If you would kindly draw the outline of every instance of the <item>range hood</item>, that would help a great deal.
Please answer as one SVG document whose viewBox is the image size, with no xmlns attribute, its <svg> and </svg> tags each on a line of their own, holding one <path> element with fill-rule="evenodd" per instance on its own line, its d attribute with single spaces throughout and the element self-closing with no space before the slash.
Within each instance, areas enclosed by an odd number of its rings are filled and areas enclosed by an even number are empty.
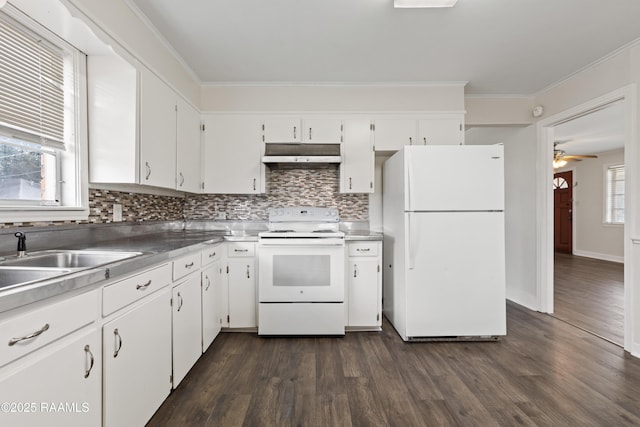
<svg viewBox="0 0 640 427">
<path fill-rule="evenodd" d="M 341 148 L 340 144 L 322 144 L 300 143 L 296 144 L 290 143 L 267 143 L 265 146 L 265 155 L 262 159 L 262 163 L 296 163 L 300 164 L 323 163 L 341 163 Z"/>
</svg>

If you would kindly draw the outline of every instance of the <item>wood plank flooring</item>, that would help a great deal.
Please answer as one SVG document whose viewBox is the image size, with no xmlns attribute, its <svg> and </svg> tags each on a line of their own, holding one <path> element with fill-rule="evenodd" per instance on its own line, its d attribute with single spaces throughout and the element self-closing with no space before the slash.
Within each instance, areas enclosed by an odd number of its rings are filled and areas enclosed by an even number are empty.
<svg viewBox="0 0 640 427">
<path fill-rule="evenodd" d="M 554 316 L 612 341 L 620 345 L 624 345 L 624 264 L 576 256 L 568 254 L 555 253 L 554 282 Z"/>
<path fill-rule="evenodd" d="M 344 338 L 264 338 L 248 333 L 222 333 L 148 423 L 150 427 L 161 426 L 501 426 L 569 426 L 640 425 L 640 360 L 625 354 L 621 348 L 552 317 L 508 302 L 508 335 L 499 342 L 404 343 L 386 321 L 382 332 L 348 333 Z"/>
</svg>

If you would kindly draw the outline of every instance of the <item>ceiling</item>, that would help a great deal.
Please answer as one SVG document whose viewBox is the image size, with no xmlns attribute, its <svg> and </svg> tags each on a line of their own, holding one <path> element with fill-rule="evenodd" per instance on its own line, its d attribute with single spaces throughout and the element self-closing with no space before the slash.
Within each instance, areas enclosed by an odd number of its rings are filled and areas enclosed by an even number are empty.
<svg viewBox="0 0 640 427">
<path fill-rule="evenodd" d="M 640 0 L 459 0 L 452 9 L 394 9 L 392 0 L 126 0 L 144 14 L 203 83 L 268 84 L 409 84 L 425 82 L 468 82 L 465 92 L 469 94 L 534 94 L 640 37 Z"/>
<path fill-rule="evenodd" d="M 624 103 L 620 101 L 606 107 L 561 124 L 554 127 L 554 140 L 558 143 L 556 147 L 570 155 L 577 155 L 596 154 L 624 147 Z"/>
</svg>

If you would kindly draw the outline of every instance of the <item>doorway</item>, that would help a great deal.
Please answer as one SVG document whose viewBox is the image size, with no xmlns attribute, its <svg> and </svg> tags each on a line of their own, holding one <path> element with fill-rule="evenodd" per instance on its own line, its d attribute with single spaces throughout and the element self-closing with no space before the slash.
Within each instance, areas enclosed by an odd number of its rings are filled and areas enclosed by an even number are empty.
<svg viewBox="0 0 640 427">
<path fill-rule="evenodd" d="M 561 172 L 555 173 L 553 183 L 554 187 L 554 251 L 569 254 L 573 254 L 573 184 L 572 171 Z"/>
<path fill-rule="evenodd" d="M 628 173 L 633 174 L 636 164 L 635 151 L 632 143 L 635 137 L 633 125 L 634 118 L 635 93 L 633 87 L 629 86 L 542 120 L 537 124 L 538 142 L 538 161 L 541 166 L 538 177 L 538 193 L 540 202 L 537 207 L 540 220 L 541 232 L 538 238 L 539 257 L 537 266 L 540 273 L 538 281 L 540 311 L 554 314 L 555 264 L 556 229 L 555 224 L 556 216 L 555 201 L 556 197 L 553 182 L 555 177 L 550 159 L 554 158 L 556 146 L 559 142 L 566 145 L 567 154 L 585 154 L 580 151 L 569 143 L 556 135 L 559 126 L 615 104 L 620 106 L 621 139 L 624 153 L 624 163 Z M 617 264 L 623 272 L 622 285 L 622 300 L 618 305 L 622 307 L 621 311 L 625 351 L 631 351 L 633 326 L 629 320 L 633 315 L 633 301 L 631 297 L 631 279 L 633 275 L 631 234 L 628 227 L 622 227 L 621 246 L 623 250 L 619 257 L 626 262 Z M 575 224 L 576 215 L 583 215 L 572 209 L 571 215 L 572 225 L 572 252 L 579 255 L 580 250 L 575 241 L 581 242 L 581 236 L 585 236 L 584 230 Z M 626 206 L 633 206 L 635 186 L 633 182 L 627 182 L 624 200 Z M 581 171 L 578 181 L 583 188 L 581 194 L 588 190 L 592 192 L 597 189 L 593 186 L 584 186 L 584 176 Z M 572 172 L 573 209 L 577 206 L 575 199 L 576 171 Z M 579 270 L 584 280 L 592 280 L 592 275 L 586 274 L 584 266 Z M 593 253 L 585 253 L 584 257 L 569 256 L 589 260 Z M 631 218 L 627 212 L 625 217 L 627 223 Z M 602 218 L 602 209 L 597 214 Z M 599 176 L 602 180 L 603 174 L 601 170 Z M 580 228 L 580 232 L 576 234 L 576 228 Z M 598 188 L 602 188 L 603 184 L 599 183 Z"/>
</svg>

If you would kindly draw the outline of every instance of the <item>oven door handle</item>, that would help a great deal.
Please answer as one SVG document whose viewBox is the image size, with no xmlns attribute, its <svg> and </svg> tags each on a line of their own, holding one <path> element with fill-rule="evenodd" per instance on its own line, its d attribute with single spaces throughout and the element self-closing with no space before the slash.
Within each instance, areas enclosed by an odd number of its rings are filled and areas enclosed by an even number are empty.
<svg viewBox="0 0 640 427">
<path fill-rule="evenodd" d="M 290 246 L 321 247 L 325 246 L 328 247 L 345 246 L 344 239 L 323 238 L 321 239 L 274 239 L 264 238 L 259 241 L 259 246 Z"/>
</svg>

